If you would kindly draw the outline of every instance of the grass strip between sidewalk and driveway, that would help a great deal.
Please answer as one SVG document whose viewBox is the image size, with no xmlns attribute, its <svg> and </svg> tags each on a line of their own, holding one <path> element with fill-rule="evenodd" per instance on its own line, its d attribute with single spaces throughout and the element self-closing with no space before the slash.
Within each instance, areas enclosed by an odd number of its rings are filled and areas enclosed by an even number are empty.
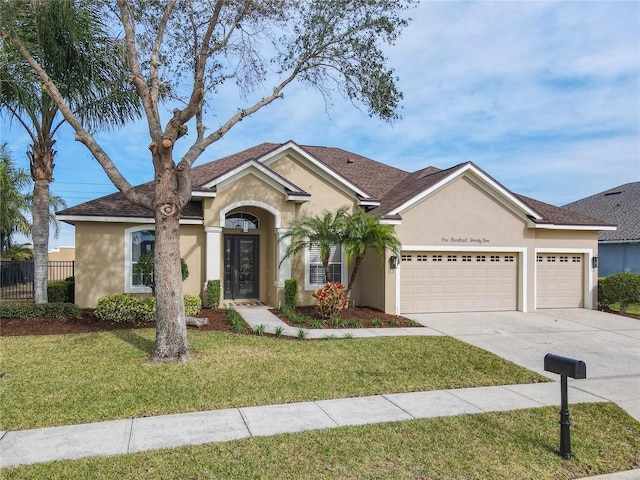
<svg viewBox="0 0 640 480">
<path fill-rule="evenodd" d="M 571 405 L 573 459 L 564 460 L 558 454 L 558 407 L 552 407 L 418 420 L 288 434 L 271 437 L 257 437 L 224 443 L 185 447 L 106 457 L 98 457 L 2 469 L 3 478 L 7 480 L 47 479 L 219 479 L 345 479 L 514 480 L 567 480 L 640 467 L 640 424 L 613 403 Z"/>
<path fill-rule="evenodd" d="M 217 332 L 188 332 L 192 356 L 187 364 L 156 365 L 147 363 L 153 347 L 155 330 L 141 329 L 82 334 L 46 336 L 0 337 L 1 365 L 0 394 L 2 398 L 1 430 L 18 430 L 156 415 L 391 393 L 549 381 L 543 377 L 492 354 L 449 337 L 384 337 L 344 340 L 299 341 Z"/>
</svg>

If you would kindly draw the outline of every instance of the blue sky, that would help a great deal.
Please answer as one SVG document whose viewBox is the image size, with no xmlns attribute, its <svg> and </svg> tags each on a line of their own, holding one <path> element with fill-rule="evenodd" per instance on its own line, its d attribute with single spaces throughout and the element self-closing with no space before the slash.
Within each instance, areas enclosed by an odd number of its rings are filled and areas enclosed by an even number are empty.
<svg viewBox="0 0 640 480">
<path fill-rule="evenodd" d="M 445 168 L 470 160 L 511 190 L 558 206 L 640 178 L 640 1 L 498 1 L 492 2 L 424 1 L 408 14 L 413 18 L 396 45 L 387 49 L 390 65 L 395 68 L 404 97 L 400 120 L 389 125 L 362 113 L 338 95 L 328 107 L 318 93 L 298 83 L 285 92 L 285 98 L 244 120 L 205 152 L 195 165 L 201 164 L 265 141 L 340 147 L 412 172 L 430 165 Z M 70 206 L 116 191 L 86 148 L 73 140 L 73 134 L 67 127 L 58 133 L 56 164 L 52 192 L 63 197 Z M 131 184 L 149 181 L 153 175 L 148 149 L 149 138 L 144 121 L 117 131 L 96 135 Z M 205 123 L 213 129 L 247 104 L 231 86 L 215 98 Z M 4 118 L 0 141 L 8 143 L 19 166 L 29 169 L 25 155 L 29 141 L 16 122 L 9 126 Z M 64 224 L 60 236 L 50 241 L 50 247 L 75 245 L 73 227 Z M 178 153 L 186 151 L 190 136 L 175 147 Z M 255 92 L 258 99 L 270 88 Z"/>
</svg>

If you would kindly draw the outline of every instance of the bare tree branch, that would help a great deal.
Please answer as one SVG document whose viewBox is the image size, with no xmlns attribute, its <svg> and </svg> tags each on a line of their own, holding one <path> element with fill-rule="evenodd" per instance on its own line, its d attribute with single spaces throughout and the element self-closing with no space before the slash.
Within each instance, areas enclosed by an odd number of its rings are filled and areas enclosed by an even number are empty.
<svg viewBox="0 0 640 480">
<path fill-rule="evenodd" d="M 131 78 L 131 83 L 133 83 L 141 99 L 146 115 L 150 133 L 153 138 L 160 138 L 162 134 L 161 124 L 156 103 L 152 101 L 151 95 L 140 66 L 136 44 L 134 21 L 132 18 L 132 12 L 129 11 L 129 3 L 125 0 L 117 0 L 118 6 L 120 10 L 120 19 L 124 28 L 127 47 L 126 52 L 133 74 Z"/>
</svg>

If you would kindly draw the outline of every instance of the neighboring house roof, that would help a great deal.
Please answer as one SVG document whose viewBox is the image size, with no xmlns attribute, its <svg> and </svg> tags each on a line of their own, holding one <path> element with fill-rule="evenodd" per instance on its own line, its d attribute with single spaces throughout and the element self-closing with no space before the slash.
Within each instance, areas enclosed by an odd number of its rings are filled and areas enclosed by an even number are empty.
<svg viewBox="0 0 640 480">
<path fill-rule="evenodd" d="M 617 231 L 603 231 L 599 233 L 599 241 L 615 243 L 619 242 L 640 241 L 640 182 L 631 182 L 599 193 L 565 205 L 564 208 L 617 225 Z"/>
<path fill-rule="evenodd" d="M 302 146 L 291 141 L 280 144 L 263 143 L 226 157 L 192 168 L 193 199 L 182 212 L 181 221 L 185 223 L 203 221 L 202 203 L 196 200 L 209 196 L 216 196 L 218 184 L 223 184 L 249 172 L 260 177 L 295 201 L 306 201 L 310 195 L 271 169 L 268 165 L 287 153 L 293 155 L 330 182 L 357 198 L 360 204 L 381 215 L 390 221 L 401 221 L 402 213 L 456 179 L 465 176 L 475 182 L 510 208 L 516 210 L 535 224 L 546 228 L 579 227 L 595 229 L 613 228 L 609 223 L 512 193 L 472 163 L 468 162 L 443 170 L 431 166 L 411 173 L 338 148 L 315 146 Z M 58 218 L 71 223 L 84 220 L 107 221 L 152 221 L 152 212 L 129 203 L 121 193 L 116 193 L 69 208 L 57 213 Z M 152 193 L 153 183 L 149 182 L 135 188 Z"/>
</svg>

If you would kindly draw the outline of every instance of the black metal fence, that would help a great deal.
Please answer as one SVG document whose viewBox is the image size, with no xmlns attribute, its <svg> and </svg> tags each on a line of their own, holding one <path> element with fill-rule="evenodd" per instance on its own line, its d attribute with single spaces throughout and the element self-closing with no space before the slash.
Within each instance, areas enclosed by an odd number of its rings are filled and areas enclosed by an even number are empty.
<svg viewBox="0 0 640 480">
<path fill-rule="evenodd" d="M 27 300 L 32 300 L 34 297 L 34 261 L 4 260 L 0 262 L 0 299 Z M 75 276 L 75 261 L 48 261 L 48 282 L 61 281 L 69 277 Z"/>
</svg>

